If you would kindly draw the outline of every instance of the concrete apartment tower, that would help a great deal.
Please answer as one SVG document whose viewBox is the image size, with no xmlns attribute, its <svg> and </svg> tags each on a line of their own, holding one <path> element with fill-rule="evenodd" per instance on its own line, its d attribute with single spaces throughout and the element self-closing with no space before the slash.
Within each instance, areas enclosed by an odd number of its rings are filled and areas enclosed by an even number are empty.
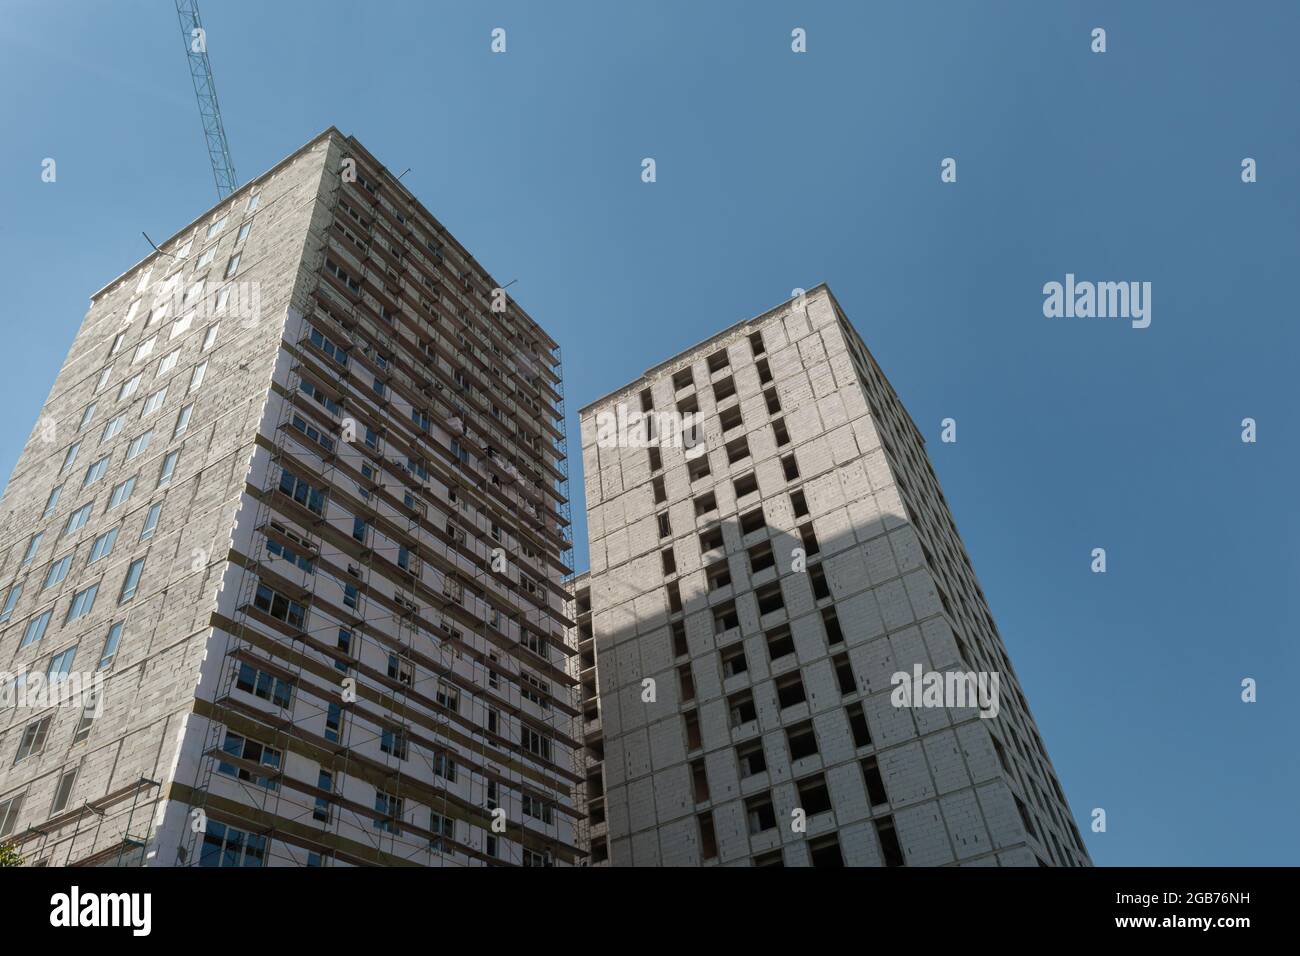
<svg viewBox="0 0 1300 956">
<path fill-rule="evenodd" d="M 13 843 L 29 865 L 564 865 L 577 862 L 577 753 L 563 409 L 557 345 L 361 144 L 332 128 L 198 218 L 96 295 L 0 503 L 5 550 L 0 565 L 0 759 L 0 843 Z M 61 707 L 30 693 L 50 673 L 102 686 Z"/>
<path fill-rule="evenodd" d="M 612 865 L 1091 865 L 915 426 L 825 285 L 674 357 L 580 412 L 591 557 L 584 685 L 598 686 L 597 705 L 584 693 L 589 802 L 602 818 L 587 821 L 593 848 L 606 844 Z M 918 698 L 941 706 L 899 706 L 891 676 L 917 666 L 928 673 L 998 672 L 1000 707 L 992 718 L 951 698 Z M 678 435 L 689 412 L 699 441 L 689 450 Z M 640 412 L 656 416 L 651 441 L 635 426 Z"/>
</svg>

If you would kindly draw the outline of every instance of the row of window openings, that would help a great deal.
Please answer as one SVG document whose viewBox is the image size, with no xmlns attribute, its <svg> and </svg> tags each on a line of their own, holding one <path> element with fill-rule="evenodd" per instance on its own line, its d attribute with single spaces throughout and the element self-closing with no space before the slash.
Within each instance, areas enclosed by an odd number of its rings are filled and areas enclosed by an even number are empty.
<svg viewBox="0 0 1300 956">
<path fill-rule="evenodd" d="M 706 517 L 717 511 L 716 493 L 710 491 L 694 498 L 693 503 L 696 518 Z M 788 483 L 799 479 L 800 473 L 794 453 L 780 458 L 784 477 Z M 668 500 L 666 485 L 663 476 L 655 476 L 652 480 L 653 499 L 656 504 L 665 504 Z M 688 467 L 699 461 L 703 461 L 705 470 L 709 467 L 706 456 L 702 456 L 688 463 Z M 751 476 L 746 475 L 737 481 L 743 481 Z M 742 487 L 748 487 L 747 483 Z"/>
</svg>

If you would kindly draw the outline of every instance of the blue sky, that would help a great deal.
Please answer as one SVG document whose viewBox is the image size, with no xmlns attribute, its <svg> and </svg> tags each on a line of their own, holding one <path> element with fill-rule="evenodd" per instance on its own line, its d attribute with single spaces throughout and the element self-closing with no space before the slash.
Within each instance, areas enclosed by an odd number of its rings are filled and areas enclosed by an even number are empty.
<svg viewBox="0 0 1300 956">
<path fill-rule="evenodd" d="M 256 176 L 330 124 L 355 135 L 404 181 L 563 345 L 569 413 L 723 327 L 771 308 L 797 287 L 829 282 L 917 422 L 1094 860 L 1100 864 L 1296 864 L 1296 635 L 1296 287 L 1300 202 L 1296 4 L 948 3 L 278 3 L 208 0 L 203 12 L 227 130 L 240 179 Z M 172 4 L 145 0 L 104 4 L 5 0 L 0 25 L 0 253 L 9 273 L 0 372 L 0 474 L 10 472 L 94 292 L 147 253 L 141 230 L 159 242 L 217 200 Z M 1082 279 L 1151 281 L 1153 324 L 1043 317 L 1042 285 L 1070 272 Z M 1239 702 L 1241 678 L 1259 680 L 1259 703 Z M 1092 548 L 1107 548 L 1109 572 L 1089 573 Z M 1092 807 L 1106 808 L 1107 833 L 1087 831 Z M 956 444 L 938 442 L 942 418 L 958 420 Z M 489 31 L 507 29 L 507 53 L 490 54 Z M 1089 52 L 1091 28 L 1107 29 L 1107 53 Z M 1241 183 L 1241 158 L 1257 159 L 1259 182 Z M 1239 422 L 1255 417 L 1260 441 L 1243 445 Z M 939 182 L 942 158 L 957 159 L 957 183 Z M 807 29 L 808 53 L 790 52 L 792 28 Z M 640 182 L 642 158 L 656 159 L 658 182 Z M 57 183 L 40 182 L 44 157 L 57 159 Z M 585 567 L 585 526 L 577 523 L 578 562 Z M 582 509 L 578 461 L 573 462 L 576 516 Z"/>
</svg>

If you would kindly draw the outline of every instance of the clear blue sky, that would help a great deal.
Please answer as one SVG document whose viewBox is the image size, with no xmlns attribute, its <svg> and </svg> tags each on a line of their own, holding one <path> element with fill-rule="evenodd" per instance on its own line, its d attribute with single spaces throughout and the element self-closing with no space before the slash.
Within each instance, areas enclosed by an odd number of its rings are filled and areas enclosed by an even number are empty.
<svg viewBox="0 0 1300 956">
<path fill-rule="evenodd" d="M 362 139 L 433 211 L 563 345 L 569 412 L 715 331 L 774 306 L 795 288 L 827 280 L 916 419 L 1094 859 L 1100 864 L 1279 864 L 1300 862 L 1297 835 L 1297 345 L 1299 6 L 1293 3 L 423 3 L 206 1 L 203 8 L 226 125 L 240 177 L 255 176 L 332 123 Z M 160 241 L 216 200 L 171 0 L 120 0 L 111 4 L 4 0 L 0 30 L 0 256 L 8 273 L 0 372 L 0 473 L 9 474 L 87 307 L 88 297 L 147 252 L 141 230 Z M 1083 279 L 1152 281 L 1153 325 L 1043 318 L 1041 286 L 1070 271 Z M 1109 573 L 1089 573 L 1091 548 L 1107 548 Z M 958 419 L 957 444 L 938 442 L 940 419 Z M 1088 832 L 1090 808 L 1107 809 L 1108 833 Z M 1238 701 L 1244 676 L 1259 680 L 1259 703 Z M 508 53 L 489 53 L 489 30 L 506 28 Z M 942 158 L 958 159 L 958 183 L 939 183 Z M 1238 440 L 1244 416 L 1259 421 L 1258 444 Z M 790 30 L 808 30 L 808 54 L 790 53 Z M 1089 31 L 1108 30 L 1108 53 L 1089 52 Z M 641 158 L 657 159 L 658 183 L 640 182 Z M 1258 160 L 1259 183 L 1240 182 L 1240 161 Z M 40 182 L 42 158 L 58 160 L 58 183 Z M 582 511 L 579 463 L 574 461 L 575 515 Z M 579 565 L 585 566 L 585 526 L 577 524 Z"/>
</svg>

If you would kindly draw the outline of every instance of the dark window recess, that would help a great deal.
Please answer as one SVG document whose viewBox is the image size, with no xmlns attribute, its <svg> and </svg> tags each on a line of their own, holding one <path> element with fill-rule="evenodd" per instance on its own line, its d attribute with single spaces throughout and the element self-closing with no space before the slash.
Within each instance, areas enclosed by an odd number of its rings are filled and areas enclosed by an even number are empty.
<svg viewBox="0 0 1300 956">
<path fill-rule="evenodd" d="M 649 388 L 641 390 L 640 394 L 641 410 L 644 412 L 649 412 L 653 410 L 653 399 L 651 391 Z"/>
<path fill-rule="evenodd" d="M 658 471 L 662 469 L 662 460 L 660 451 L 658 447 L 653 447 L 648 450 L 649 465 L 652 471 Z"/>
<path fill-rule="evenodd" d="M 781 867 L 785 867 L 782 851 L 778 849 L 758 856 L 754 857 L 752 861 L 752 866 L 760 868 Z"/>
<path fill-rule="evenodd" d="M 777 419 L 772 422 L 772 428 L 775 438 L 777 447 L 783 447 L 791 441 L 783 419 Z"/>
<path fill-rule="evenodd" d="M 855 747 L 859 748 L 871 745 L 872 740 L 863 708 L 860 703 L 855 703 L 846 710 Z"/>
<path fill-rule="evenodd" d="M 671 528 L 669 518 L 669 514 L 666 512 L 658 515 L 658 529 L 660 539 L 671 536 Z"/>
<path fill-rule="evenodd" d="M 757 834 L 772 829 L 776 826 L 776 818 L 774 809 L 769 795 L 765 793 L 747 799 L 745 805 L 748 828 L 750 834 Z"/>
<path fill-rule="evenodd" d="M 739 499 L 758 491 L 758 485 L 755 473 L 751 473 L 733 481 L 733 488 L 736 498 Z"/>
<path fill-rule="evenodd" d="M 716 402 L 721 402 L 737 394 L 733 376 L 729 376 L 721 380 L 714 385 L 713 389 Z"/>
<path fill-rule="evenodd" d="M 699 411 L 699 405 L 698 400 L 695 394 L 691 394 L 677 403 L 677 410 L 684 415 L 688 413 L 695 413 Z"/>
<path fill-rule="evenodd" d="M 849 658 L 847 654 L 840 654 L 833 659 L 840 692 L 845 695 L 857 692 L 857 686 Z"/>
<path fill-rule="evenodd" d="M 711 471 L 707 454 L 702 453 L 691 459 L 687 463 L 689 477 L 691 481 L 697 481 L 710 475 Z"/>
<path fill-rule="evenodd" d="M 707 366 L 711 374 L 718 372 L 729 366 L 729 358 L 726 349 L 722 349 L 709 356 L 707 360 Z"/>
<path fill-rule="evenodd" d="M 752 574 L 756 574 L 771 567 L 775 566 L 775 559 L 773 549 L 770 542 L 763 542 L 749 549 L 748 553 Z"/>
<path fill-rule="evenodd" d="M 747 661 L 744 650 L 743 643 L 738 642 L 720 651 L 724 679 L 736 676 L 747 672 L 748 668 Z"/>
<path fill-rule="evenodd" d="M 795 517 L 802 517 L 809 514 L 808 508 L 805 496 L 802 490 L 797 490 L 789 494 Z"/>
<path fill-rule="evenodd" d="M 675 574 L 677 569 L 674 552 L 672 548 L 668 548 L 661 551 L 661 558 L 664 575 Z"/>
<path fill-rule="evenodd" d="M 670 613 L 680 613 L 682 610 L 682 602 L 680 592 L 680 587 L 677 581 L 671 581 L 667 586 L 670 609 Z"/>
<path fill-rule="evenodd" d="M 861 765 L 870 802 L 872 806 L 885 804 L 889 802 L 887 793 L 876 757 L 872 756 L 863 760 Z"/>
<path fill-rule="evenodd" d="M 784 599 L 779 581 L 775 581 L 760 588 L 755 592 L 760 616 L 779 610 L 785 607 Z"/>
<path fill-rule="evenodd" d="M 717 510 L 716 498 L 714 493 L 710 492 L 695 499 L 694 500 L 694 507 L 696 518 L 702 517 Z"/>
<path fill-rule="evenodd" d="M 709 565 L 706 569 L 706 577 L 708 589 L 711 592 L 727 587 L 732 583 L 728 560 L 724 558 Z"/>
<path fill-rule="evenodd" d="M 809 577 L 815 599 L 818 600 L 829 598 L 831 594 L 826 578 L 824 569 L 821 564 L 817 564 L 809 570 Z"/>
<path fill-rule="evenodd" d="M 781 405 L 775 388 L 770 388 L 764 391 L 766 406 L 769 414 L 778 414 L 781 410 Z"/>
<path fill-rule="evenodd" d="M 823 624 L 826 634 L 828 646 L 833 647 L 843 642 L 843 635 L 835 608 L 829 606 L 822 611 Z"/>
<path fill-rule="evenodd" d="M 716 526 L 700 533 L 699 538 L 702 553 L 706 553 L 715 549 L 723 547 L 724 541 L 723 534 L 721 526 Z"/>
<path fill-rule="evenodd" d="M 728 463 L 732 465 L 750 456 L 750 452 L 746 437 L 742 437 L 729 442 L 725 447 Z"/>
<path fill-rule="evenodd" d="M 694 385 L 691 368 L 687 367 L 674 374 L 672 379 L 675 392 Z"/>
<path fill-rule="evenodd" d="M 814 729 L 811 722 L 806 722 L 787 729 L 787 740 L 792 761 L 817 754 L 818 748 Z"/>
<path fill-rule="evenodd" d="M 715 859 L 718 854 L 717 844 L 712 817 L 708 814 L 701 814 L 697 818 L 700 833 L 701 849 L 701 858 L 705 860 Z"/>
<path fill-rule="evenodd" d="M 764 750 L 761 741 L 753 741 L 737 748 L 737 755 L 740 768 L 740 776 L 744 778 L 767 771 L 767 767 Z"/>
<path fill-rule="evenodd" d="M 799 478 L 799 471 L 794 455 L 787 455 L 781 459 L 784 475 L 787 481 L 792 481 Z"/>
<path fill-rule="evenodd" d="M 903 852 L 899 842 L 892 818 L 887 817 L 874 820 L 886 867 L 896 867 L 905 865 Z"/>
<path fill-rule="evenodd" d="M 765 354 L 765 347 L 761 331 L 755 331 L 749 335 L 749 340 L 753 356 L 756 359 Z"/>
<path fill-rule="evenodd" d="M 702 740 L 698 715 L 698 711 L 690 711 L 684 715 L 684 721 L 688 751 L 693 751 L 702 748 Z"/>
<path fill-rule="evenodd" d="M 709 800 L 709 790 L 705 762 L 701 758 L 690 764 L 692 775 L 695 802 L 705 802 Z"/>
<path fill-rule="evenodd" d="M 730 726 L 734 728 L 756 719 L 756 708 L 750 691 L 746 690 L 733 695 L 727 700 L 729 714 Z"/>
<path fill-rule="evenodd" d="M 798 527 L 806 555 L 810 557 L 819 553 L 820 549 L 818 540 L 811 522 Z"/>
<path fill-rule="evenodd" d="M 842 868 L 844 863 L 837 836 L 833 834 L 808 843 L 813 867 L 828 868 Z"/>
<path fill-rule="evenodd" d="M 662 477 L 658 477 L 653 480 L 653 487 L 654 501 L 657 503 L 664 503 L 667 499 L 665 485 Z"/>
<path fill-rule="evenodd" d="M 787 624 L 766 633 L 765 638 L 770 658 L 773 662 L 786 655 L 794 652 L 795 648 L 790 628 Z"/>
<path fill-rule="evenodd" d="M 713 609 L 715 634 L 721 634 L 728 630 L 738 627 L 738 616 L 734 602 L 728 602 Z"/>
<path fill-rule="evenodd" d="M 776 685 L 778 701 L 780 708 L 784 709 L 806 701 L 806 692 L 799 673 L 784 676 L 778 680 Z"/>
<path fill-rule="evenodd" d="M 766 523 L 764 514 L 762 508 L 757 508 L 746 513 L 740 516 L 739 522 L 742 535 L 747 535 L 766 527 Z"/>
<path fill-rule="evenodd" d="M 674 650 L 675 656 L 687 656 L 689 652 L 686 637 L 685 623 L 679 620 L 674 622 L 671 626 Z"/>
<path fill-rule="evenodd" d="M 759 360 L 756 365 L 759 375 L 760 384 L 766 384 L 772 381 L 773 377 L 767 360 L 765 358 Z"/>
<path fill-rule="evenodd" d="M 743 426 L 743 418 L 739 405 L 730 408 L 720 413 L 719 420 L 722 430 L 724 434 L 732 430 Z"/>
<path fill-rule="evenodd" d="M 692 672 L 690 664 L 686 663 L 681 665 L 678 669 L 680 696 L 682 701 L 692 701 L 695 697 L 695 690 Z"/>
<path fill-rule="evenodd" d="M 797 782 L 797 787 L 800 805 L 809 817 L 822 813 L 830 811 L 832 807 L 829 791 L 826 783 L 824 774 L 820 773 Z"/>
</svg>

